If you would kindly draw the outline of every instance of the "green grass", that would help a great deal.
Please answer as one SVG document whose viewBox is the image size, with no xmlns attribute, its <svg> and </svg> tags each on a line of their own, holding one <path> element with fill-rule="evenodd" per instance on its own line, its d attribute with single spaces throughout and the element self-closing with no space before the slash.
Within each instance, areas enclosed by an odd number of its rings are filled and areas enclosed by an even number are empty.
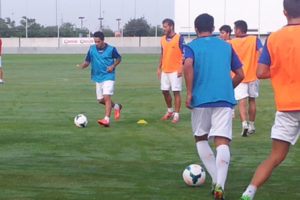
<svg viewBox="0 0 300 200">
<path fill-rule="evenodd" d="M 0 86 L 0 199 L 104 199 L 112 200 L 135 199 L 168 200 L 213 199 L 209 193 L 210 185 L 209 177 L 203 186 L 195 188 L 187 187 L 181 177 L 183 169 L 190 163 L 200 163 L 195 147 L 191 130 L 189 110 L 182 103 L 181 120 L 178 124 L 173 124 L 169 121 L 163 122 L 159 120 L 165 109 L 163 98 L 159 89 L 159 82 L 155 75 L 159 55 L 123 55 L 123 60 L 117 69 L 114 101 L 123 105 L 121 118 L 117 121 L 112 120 L 110 128 L 100 127 L 96 121 L 104 115 L 104 107 L 96 102 L 94 83 L 89 80 L 89 69 L 82 70 L 74 66 L 83 60 L 84 55 L 2 55 L 5 84 Z M 231 144 L 231 160 L 226 187 L 226 199 L 237 199 L 248 184 L 256 167 L 268 154 L 271 146 L 270 131 L 274 118 L 274 107 L 272 90 L 269 81 L 261 81 L 260 96 L 257 100 L 256 134 L 244 139 L 240 135 L 240 123 L 238 119 L 233 120 L 233 140 Z M 291 150 L 285 161 L 274 171 L 273 176 L 259 189 L 255 200 L 278 199 L 300 199 L 299 185 L 300 173 L 299 142 Z M 72 120 L 77 113 L 84 113 L 89 120 L 87 128 L 76 128 Z M 148 120 L 148 125 L 139 125 L 135 123 L 140 119 Z M 184 91 L 182 97 L 184 103 Z"/>
</svg>

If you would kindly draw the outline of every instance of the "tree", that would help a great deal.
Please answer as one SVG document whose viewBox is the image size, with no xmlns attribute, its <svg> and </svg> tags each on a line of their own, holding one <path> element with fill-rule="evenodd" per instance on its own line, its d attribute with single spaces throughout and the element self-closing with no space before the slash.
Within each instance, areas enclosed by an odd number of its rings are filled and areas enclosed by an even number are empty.
<svg viewBox="0 0 300 200">
<path fill-rule="evenodd" d="M 107 37 L 113 37 L 114 36 L 114 32 L 110 29 L 102 29 L 102 31 L 106 38 Z"/>
<path fill-rule="evenodd" d="M 159 26 L 152 26 L 149 31 L 149 36 L 162 36 L 164 34 L 163 29 Z"/>
<path fill-rule="evenodd" d="M 149 36 L 150 25 L 147 22 L 144 18 L 145 17 L 143 17 L 136 19 L 132 19 L 126 24 L 125 24 L 123 33 L 125 37 L 126 36 Z"/>
</svg>

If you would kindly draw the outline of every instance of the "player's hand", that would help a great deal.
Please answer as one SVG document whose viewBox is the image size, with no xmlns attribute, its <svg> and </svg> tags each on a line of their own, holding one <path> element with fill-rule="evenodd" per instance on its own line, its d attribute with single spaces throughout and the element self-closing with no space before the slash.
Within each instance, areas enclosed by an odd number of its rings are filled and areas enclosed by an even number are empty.
<svg viewBox="0 0 300 200">
<path fill-rule="evenodd" d="M 159 80 L 161 77 L 161 70 L 158 68 L 156 72 L 156 75 Z"/>
<path fill-rule="evenodd" d="M 193 108 L 190 104 L 192 96 L 191 94 L 187 94 L 185 103 L 187 108 L 192 109 Z"/>
<path fill-rule="evenodd" d="M 111 72 L 114 70 L 114 66 L 112 65 L 110 66 L 108 66 L 106 70 L 106 71 L 110 73 Z"/>
<path fill-rule="evenodd" d="M 177 75 L 178 79 L 180 77 L 182 77 L 182 69 L 181 69 L 177 71 Z"/>
</svg>

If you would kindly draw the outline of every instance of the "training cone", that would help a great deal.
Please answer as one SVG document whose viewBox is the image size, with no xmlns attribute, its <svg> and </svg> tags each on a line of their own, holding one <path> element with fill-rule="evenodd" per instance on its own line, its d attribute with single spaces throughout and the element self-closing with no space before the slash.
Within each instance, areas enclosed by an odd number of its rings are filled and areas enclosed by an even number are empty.
<svg viewBox="0 0 300 200">
<path fill-rule="evenodd" d="M 137 124 L 148 124 L 147 121 L 146 121 L 143 119 L 139 120 L 138 119 Z"/>
</svg>

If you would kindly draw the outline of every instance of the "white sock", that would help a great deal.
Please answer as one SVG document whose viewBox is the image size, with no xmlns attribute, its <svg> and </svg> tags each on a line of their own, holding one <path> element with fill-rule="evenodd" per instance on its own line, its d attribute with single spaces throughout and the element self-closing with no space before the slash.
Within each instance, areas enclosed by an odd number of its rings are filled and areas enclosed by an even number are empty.
<svg viewBox="0 0 300 200">
<path fill-rule="evenodd" d="M 217 177 L 217 185 L 221 185 L 222 189 L 224 190 L 225 183 L 227 176 L 228 169 L 230 160 L 230 153 L 229 146 L 227 145 L 221 145 L 216 148 L 217 153 L 216 154 L 216 159 Z"/>
<path fill-rule="evenodd" d="M 200 141 L 196 143 L 198 154 L 206 169 L 210 175 L 214 184 L 217 182 L 217 178 L 216 161 L 215 156 L 207 141 Z"/>
<path fill-rule="evenodd" d="M 176 112 L 175 111 L 173 116 L 179 118 L 179 113 Z"/>
<path fill-rule="evenodd" d="M 257 187 L 253 185 L 249 185 L 243 194 L 243 195 L 247 195 L 251 198 L 249 199 L 252 200 L 253 199 L 257 189 Z"/>
<path fill-rule="evenodd" d="M 110 119 L 108 116 L 105 116 L 104 118 L 108 123 Z"/>
<path fill-rule="evenodd" d="M 114 109 L 119 109 L 120 105 L 119 107 L 119 104 L 115 104 L 114 107 Z"/>
<path fill-rule="evenodd" d="M 254 122 L 253 121 L 249 121 L 249 127 L 252 129 L 254 129 Z"/>
<path fill-rule="evenodd" d="M 174 111 L 172 107 L 170 108 L 168 108 L 167 112 L 172 113 Z"/>
<path fill-rule="evenodd" d="M 247 127 L 248 125 L 247 121 L 243 121 L 242 124 L 243 127 Z"/>
</svg>

